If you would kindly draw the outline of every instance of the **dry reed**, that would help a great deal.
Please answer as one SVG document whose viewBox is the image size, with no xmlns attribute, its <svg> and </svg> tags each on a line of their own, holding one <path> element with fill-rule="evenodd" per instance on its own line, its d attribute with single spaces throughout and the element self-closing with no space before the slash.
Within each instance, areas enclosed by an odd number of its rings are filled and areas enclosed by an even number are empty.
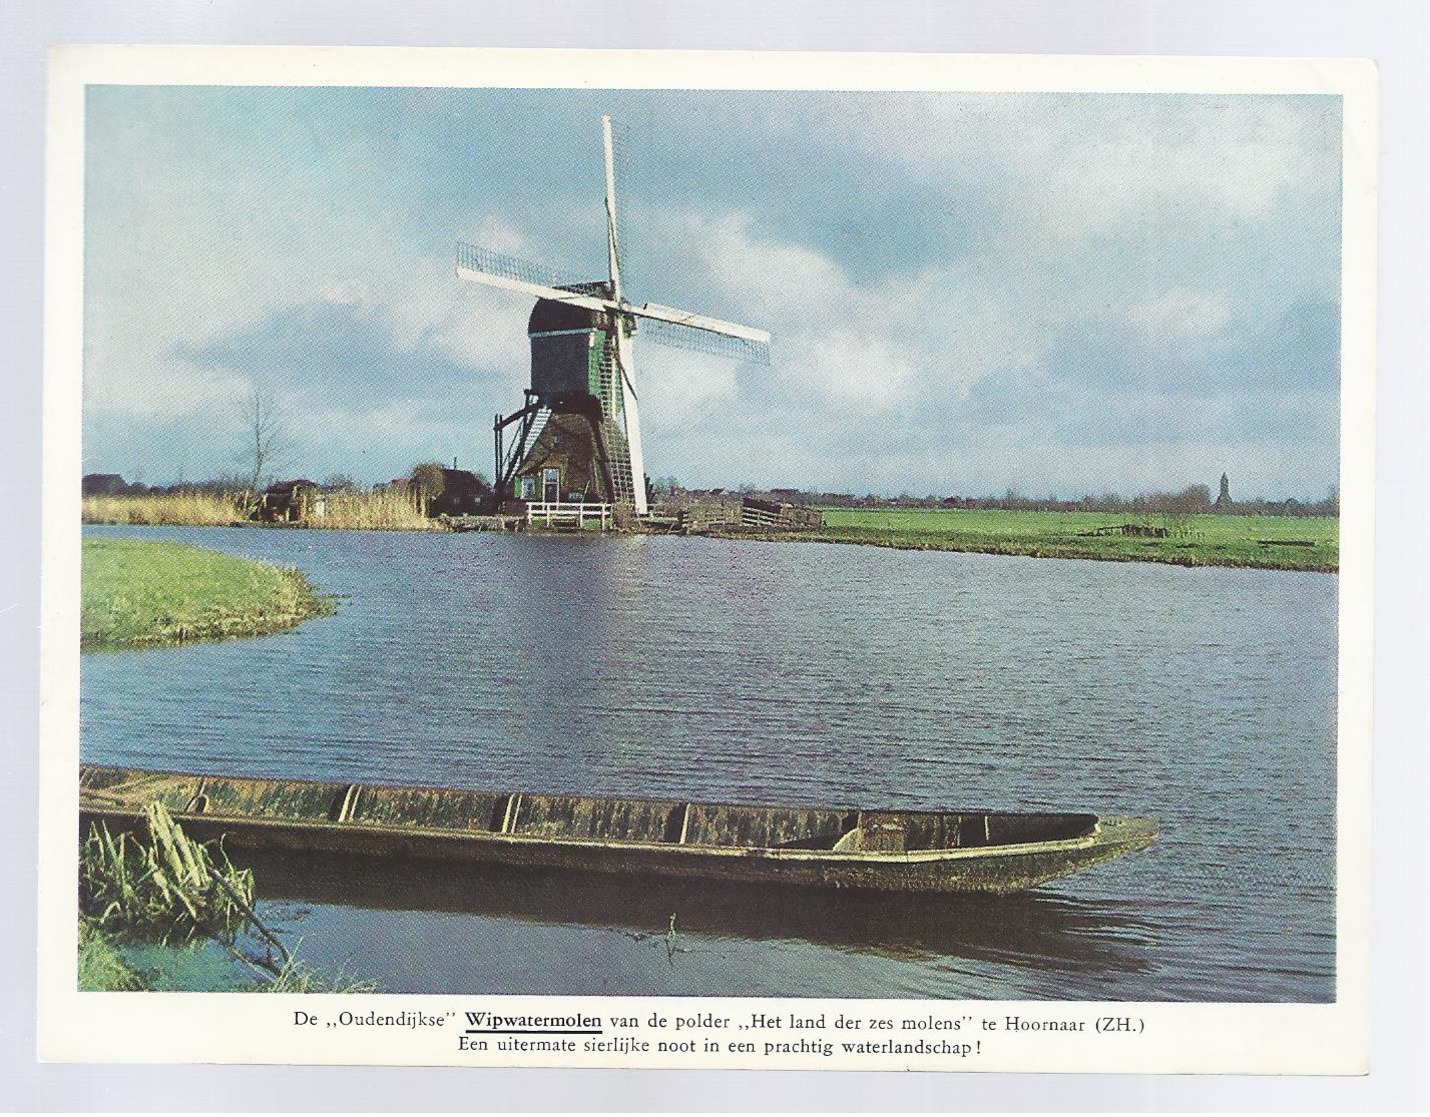
<svg viewBox="0 0 1430 1117">
<path fill-rule="evenodd" d="M 417 509 L 412 493 L 405 489 L 386 489 L 374 492 L 335 492 L 324 496 L 324 513 L 305 522 L 309 527 L 342 530 L 442 530 L 443 524 L 428 518 Z"/>
<path fill-rule="evenodd" d="M 217 494 L 192 492 L 135 496 L 87 496 L 83 498 L 82 521 L 88 523 L 154 525 L 221 526 L 244 522 L 247 516 L 241 494 Z"/>
<path fill-rule="evenodd" d="M 143 525 L 204 526 L 240 525 L 250 523 L 248 493 L 194 493 L 127 496 L 88 496 L 83 499 L 82 518 L 84 523 Z M 405 489 L 388 489 L 371 492 L 336 492 L 323 495 L 323 513 L 302 520 L 300 526 L 333 530 L 444 530 L 444 525 L 418 511 L 412 493 Z"/>
</svg>

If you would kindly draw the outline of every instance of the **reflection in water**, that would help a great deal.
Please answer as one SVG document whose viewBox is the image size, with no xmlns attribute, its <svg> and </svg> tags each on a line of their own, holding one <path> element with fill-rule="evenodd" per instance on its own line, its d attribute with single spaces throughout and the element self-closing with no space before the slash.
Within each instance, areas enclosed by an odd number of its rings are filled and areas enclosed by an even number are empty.
<svg viewBox="0 0 1430 1117">
<path fill-rule="evenodd" d="M 1050 969 L 1136 973 L 1149 969 L 1145 948 L 1152 940 L 1151 928 L 1136 917 L 1134 905 L 1088 902 L 1031 892 L 1009 895 L 884 895 L 856 892 L 569 874 L 555 871 L 509 872 L 479 867 L 454 872 L 451 867 L 415 861 L 305 855 L 252 853 L 242 859 L 254 870 L 265 897 L 354 907 L 375 911 L 430 911 L 490 916 L 547 924 L 574 924 L 647 934 L 676 914 L 682 933 L 750 940 L 786 939 L 910 960 L 965 959 Z"/>
</svg>

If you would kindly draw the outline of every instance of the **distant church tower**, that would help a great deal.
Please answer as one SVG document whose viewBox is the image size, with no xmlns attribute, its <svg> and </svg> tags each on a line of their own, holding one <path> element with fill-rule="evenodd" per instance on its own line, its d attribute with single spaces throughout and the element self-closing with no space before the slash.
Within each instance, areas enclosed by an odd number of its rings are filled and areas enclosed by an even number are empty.
<svg viewBox="0 0 1430 1117">
<path fill-rule="evenodd" d="M 1229 480 L 1225 471 L 1221 476 L 1219 493 L 1214 503 L 1214 508 L 1223 508 L 1229 506 L 1232 502 L 1229 490 Z"/>
</svg>

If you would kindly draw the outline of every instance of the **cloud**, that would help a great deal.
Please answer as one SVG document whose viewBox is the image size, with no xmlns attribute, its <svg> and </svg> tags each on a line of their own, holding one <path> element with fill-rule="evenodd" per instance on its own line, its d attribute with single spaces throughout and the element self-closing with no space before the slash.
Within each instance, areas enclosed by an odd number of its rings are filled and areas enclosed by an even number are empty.
<svg viewBox="0 0 1430 1117">
<path fill-rule="evenodd" d="M 1144 333 L 1148 341 L 1158 344 L 1212 335 L 1223 329 L 1231 316 L 1228 296 L 1221 292 L 1200 292 L 1175 289 L 1154 299 L 1138 303 L 1128 309 L 1127 318 Z"/>
<path fill-rule="evenodd" d="M 456 280 L 450 250 L 458 237 L 593 278 L 604 271 L 605 239 L 594 119 L 610 110 L 634 127 L 621 202 L 631 296 L 768 328 L 774 336 L 772 368 L 751 367 L 637 342 L 641 404 L 652 471 L 707 485 L 758 482 L 919 492 L 1177 483 L 1216 476 L 1219 453 L 1251 484 L 1261 471 L 1272 489 L 1318 491 L 1334 476 L 1339 342 L 1338 104 L 1329 98 L 1142 95 L 716 94 L 644 91 L 130 90 L 96 92 L 88 144 L 85 392 L 87 461 L 97 469 L 151 454 L 150 478 L 174 472 L 182 441 L 189 475 L 225 467 L 224 410 L 257 380 L 277 388 L 303 428 L 305 471 L 390 477 L 419 457 L 488 456 L 487 416 L 517 407 L 530 370 L 525 328 L 531 300 Z"/>
<path fill-rule="evenodd" d="M 1008 226 L 1012 234 L 1067 242 L 1102 236 L 1137 237 L 1149 230 L 1263 221 L 1317 203 L 1333 203 L 1339 196 L 1338 167 L 1326 155 L 1334 152 L 1339 138 L 1339 98 L 1104 94 L 950 95 L 909 98 L 847 94 L 841 103 L 852 110 L 837 117 L 847 138 L 928 175 L 973 176 L 982 161 L 1009 210 L 1017 210 L 1022 222 Z"/>
</svg>

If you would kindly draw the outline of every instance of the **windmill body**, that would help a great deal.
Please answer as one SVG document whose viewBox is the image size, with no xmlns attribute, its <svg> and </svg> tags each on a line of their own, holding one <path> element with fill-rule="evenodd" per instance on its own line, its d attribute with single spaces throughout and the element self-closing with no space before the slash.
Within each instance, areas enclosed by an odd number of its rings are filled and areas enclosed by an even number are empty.
<svg viewBox="0 0 1430 1117">
<path fill-rule="evenodd" d="M 496 491 L 500 500 L 547 506 L 590 502 L 610 505 L 618 522 L 647 514 L 647 497 L 634 372 L 634 342 L 638 319 L 647 325 L 654 341 L 767 363 L 769 335 L 764 331 L 656 304 L 632 305 L 622 292 L 616 218 L 613 150 L 609 118 L 603 118 L 609 279 L 565 284 L 549 269 L 474 245 L 458 245 L 457 276 L 467 280 L 537 297 L 528 324 L 532 370 L 523 407 L 494 421 Z"/>
</svg>

